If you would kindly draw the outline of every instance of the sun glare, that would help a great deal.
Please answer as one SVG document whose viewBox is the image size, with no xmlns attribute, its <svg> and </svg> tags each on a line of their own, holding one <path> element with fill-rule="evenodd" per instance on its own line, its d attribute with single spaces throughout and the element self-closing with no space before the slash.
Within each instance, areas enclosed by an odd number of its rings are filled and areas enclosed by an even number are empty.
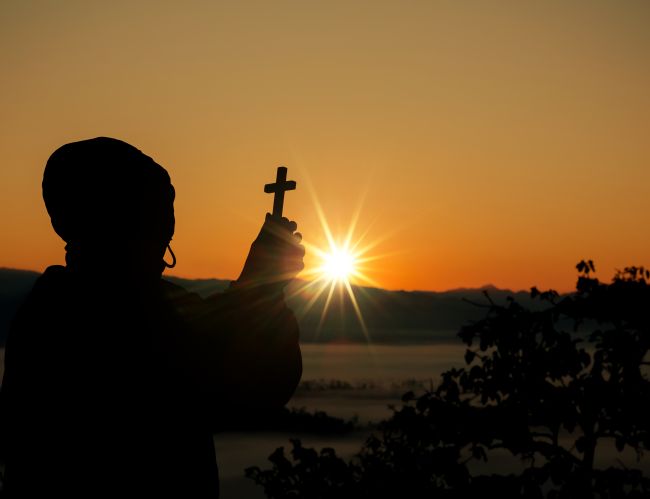
<svg viewBox="0 0 650 499">
<path fill-rule="evenodd" d="M 367 241 L 370 227 L 359 235 L 355 234 L 360 208 L 353 214 L 349 228 L 342 234 L 334 235 L 330 229 L 328 222 L 313 190 L 310 190 L 323 231 L 324 239 L 317 244 L 302 240 L 314 260 L 302 273 L 303 283 L 292 291 L 292 296 L 300 294 L 305 298 L 305 302 L 297 314 L 302 317 L 318 302 L 323 304 L 317 334 L 324 322 L 332 301 L 347 296 L 353 308 L 362 329 L 369 343 L 371 342 L 357 295 L 362 294 L 367 302 L 369 296 L 365 286 L 381 287 L 371 276 L 376 269 L 371 268 L 372 263 L 383 256 L 371 253 L 383 238 Z"/>
<path fill-rule="evenodd" d="M 355 273 L 355 257 L 347 249 L 341 248 L 334 248 L 332 251 L 323 255 L 323 264 L 321 268 L 322 273 L 331 280 L 342 281 L 347 281 L 351 275 Z"/>
</svg>

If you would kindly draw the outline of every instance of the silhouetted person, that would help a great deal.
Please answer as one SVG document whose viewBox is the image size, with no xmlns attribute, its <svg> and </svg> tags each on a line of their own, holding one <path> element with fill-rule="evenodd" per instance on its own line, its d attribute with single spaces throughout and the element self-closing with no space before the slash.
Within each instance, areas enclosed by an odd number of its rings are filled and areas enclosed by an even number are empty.
<svg viewBox="0 0 650 499">
<path fill-rule="evenodd" d="M 205 299 L 161 279 L 166 250 L 174 232 L 174 190 L 166 170 L 135 148 L 116 139 L 98 138 L 64 145 L 49 158 L 43 177 L 43 197 L 55 231 L 66 241 L 66 266 L 51 266 L 41 276 L 15 318 L 6 347 L 6 369 L 2 386 L 6 494 L 11 497 L 218 497 L 218 475 L 212 436 L 220 422 L 244 413 L 283 406 L 293 394 L 302 372 L 296 319 L 284 303 L 283 288 L 301 269 L 304 252 L 295 223 L 269 215 L 249 254 L 240 278 L 224 293 Z"/>
</svg>

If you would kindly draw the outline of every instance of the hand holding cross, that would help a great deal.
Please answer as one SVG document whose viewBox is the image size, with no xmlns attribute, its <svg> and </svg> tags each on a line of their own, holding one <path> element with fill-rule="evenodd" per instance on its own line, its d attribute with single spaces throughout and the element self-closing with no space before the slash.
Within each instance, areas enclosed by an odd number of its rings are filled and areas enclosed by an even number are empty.
<svg viewBox="0 0 650 499">
<path fill-rule="evenodd" d="M 287 167 L 278 167 L 277 171 L 276 182 L 264 186 L 265 193 L 274 193 L 274 203 L 272 215 L 267 214 L 266 219 L 260 233 L 252 245 L 240 277 L 232 286 L 250 286 L 260 289 L 261 285 L 269 285 L 273 288 L 281 291 L 304 267 L 303 260 L 305 249 L 300 243 L 302 236 L 296 231 L 297 227 L 296 223 L 282 217 L 284 197 L 285 191 L 296 189 L 296 181 L 286 181 L 287 173 Z"/>
<path fill-rule="evenodd" d="M 274 183 L 266 184 L 264 188 L 264 193 L 274 193 L 274 202 L 272 216 L 282 219 L 284 198 L 284 192 L 290 190 L 296 190 L 296 181 L 286 181 L 287 173 L 287 168 L 282 166 L 277 168 L 276 182 Z"/>
</svg>

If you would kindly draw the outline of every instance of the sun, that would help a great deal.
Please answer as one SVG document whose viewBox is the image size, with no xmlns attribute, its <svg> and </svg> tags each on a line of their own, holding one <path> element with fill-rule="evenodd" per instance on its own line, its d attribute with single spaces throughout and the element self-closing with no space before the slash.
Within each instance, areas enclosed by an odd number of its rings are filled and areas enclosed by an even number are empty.
<svg viewBox="0 0 650 499">
<path fill-rule="evenodd" d="M 307 183 L 322 230 L 321 234 L 310 241 L 302 238 L 302 243 L 310 256 L 305 262 L 305 268 L 300 275 L 301 279 L 285 298 L 290 299 L 299 295 L 303 297 L 304 301 L 301 307 L 293 312 L 300 318 L 304 317 L 317 303 L 322 304 L 322 308 L 316 334 L 320 332 L 333 300 L 349 300 L 363 332 L 370 345 L 371 338 L 363 316 L 362 305 L 356 296 L 363 295 L 363 304 L 371 303 L 373 298 L 368 287 L 380 288 L 381 284 L 373 279 L 372 275 L 381 270 L 375 263 L 388 255 L 375 253 L 375 249 L 391 234 L 389 233 L 370 239 L 372 223 L 358 235 L 356 231 L 363 200 L 362 196 L 356 211 L 352 212 L 348 228 L 333 234 L 313 187 Z"/>
<path fill-rule="evenodd" d="M 366 286 L 381 287 L 371 276 L 376 270 L 371 264 L 385 255 L 374 254 L 373 250 L 383 239 L 379 238 L 370 241 L 366 240 L 370 227 L 356 237 L 355 232 L 360 209 L 353 215 L 349 227 L 340 234 L 333 234 L 313 191 L 314 204 L 322 227 L 322 236 L 316 244 L 303 239 L 302 241 L 311 257 L 301 275 L 303 281 L 292 290 L 288 299 L 301 294 L 305 300 L 301 308 L 295 311 L 299 317 L 304 317 L 317 302 L 322 304 L 321 316 L 317 328 L 317 335 L 323 325 L 332 301 L 347 296 L 363 332 L 370 344 L 371 340 L 357 295 L 362 293 L 367 304 L 369 296 Z"/>
<path fill-rule="evenodd" d="M 369 341 L 369 334 L 355 293 L 364 292 L 359 285 L 366 284 L 375 284 L 367 274 L 366 262 L 374 259 L 365 254 L 368 246 L 360 249 L 358 245 L 359 240 L 352 244 L 352 230 L 343 243 L 337 243 L 332 236 L 325 222 L 323 222 L 328 241 L 327 246 L 318 247 L 305 243 L 320 262 L 305 272 L 306 276 L 313 277 L 297 290 L 297 293 L 313 290 L 304 308 L 301 312 L 305 313 L 314 305 L 321 295 L 326 296 L 318 328 L 321 328 L 336 289 L 348 295 L 364 334 Z"/>
<path fill-rule="evenodd" d="M 332 281 L 348 281 L 356 272 L 356 257 L 346 248 L 333 247 L 329 252 L 323 253 L 321 257 L 323 261 L 320 270 L 323 276 Z"/>
</svg>

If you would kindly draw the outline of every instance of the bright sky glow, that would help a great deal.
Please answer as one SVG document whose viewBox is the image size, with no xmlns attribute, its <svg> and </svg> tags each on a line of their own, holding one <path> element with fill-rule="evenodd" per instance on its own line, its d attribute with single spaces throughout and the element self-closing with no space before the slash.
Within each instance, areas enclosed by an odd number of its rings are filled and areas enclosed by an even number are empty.
<svg viewBox="0 0 650 499">
<path fill-rule="evenodd" d="M 167 169 L 176 188 L 174 250 L 179 263 L 169 274 L 187 278 L 236 278 L 272 200 L 261 190 L 282 163 L 299 186 L 286 197 L 284 211 L 310 243 L 331 252 L 305 187 L 306 173 L 318 193 L 338 247 L 342 247 L 363 187 L 367 187 L 363 213 L 349 247 L 364 239 L 354 251 L 382 236 L 382 264 L 366 270 L 367 262 L 356 262 L 355 269 L 373 277 L 387 290 L 444 290 L 490 284 L 513 290 L 554 288 L 565 293 L 574 289 L 578 260 L 594 259 L 599 278 L 607 281 L 617 267 L 650 264 L 650 235 L 641 228 L 650 226 L 650 91 L 650 1 L 625 1 L 475 2 L 425 1 L 363 0 L 357 2 L 251 1 L 115 2 L 0 1 L 0 213 L 0 266 L 41 271 L 51 264 L 64 264 L 65 244 L 54 232 L 43 203 L 41 184 L 46 159 L 62 144 L 103 135 L 126 140 Z M 321 266 L 320 257 L 308 248 L 306 268 Z"/>
</svg>

